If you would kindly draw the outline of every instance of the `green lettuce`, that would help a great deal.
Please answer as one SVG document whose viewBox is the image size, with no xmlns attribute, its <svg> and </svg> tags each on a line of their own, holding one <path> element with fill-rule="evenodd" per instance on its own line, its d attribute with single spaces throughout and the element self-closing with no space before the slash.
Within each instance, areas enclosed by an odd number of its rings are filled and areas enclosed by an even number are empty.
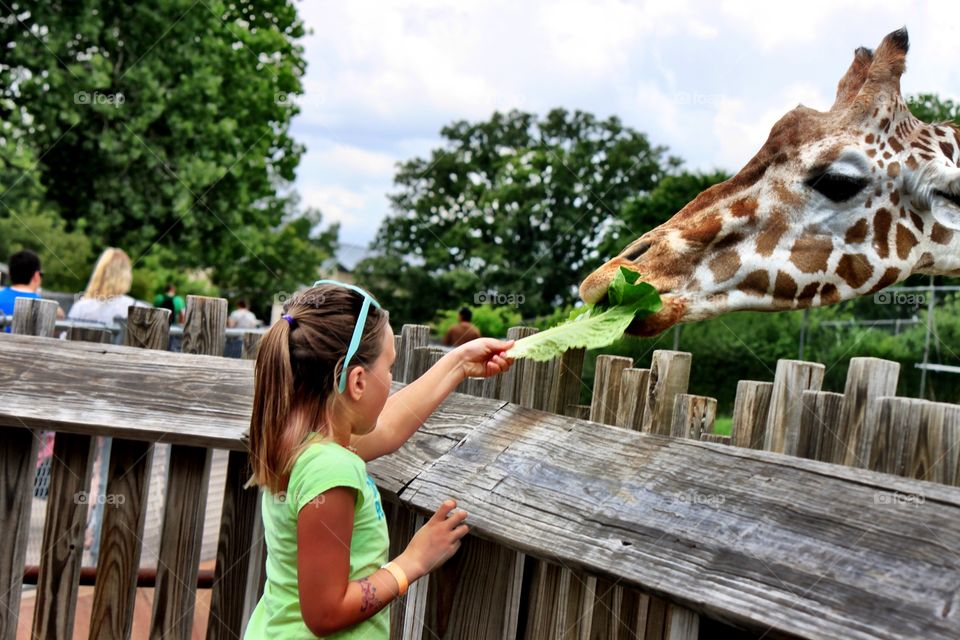
<svg viewBox="0 0 960 640">
<path fill-rule="evenodd" d="M 662 303 L 656 288 L 646 282 L 637 282 L 640 274 L 621 267 L 609 287 L 606 298 L 596 305 L 588 305 L 575 309 L 563 324 L 518 340 L 506 355 L 514 359 L 527 358 L 538 361 L 547 361 L 572 348 L 583 347 L 590 349 L 604 347 L 619 339 L 635 317 L 641 317 L 661 310 Z"/>
</svg>

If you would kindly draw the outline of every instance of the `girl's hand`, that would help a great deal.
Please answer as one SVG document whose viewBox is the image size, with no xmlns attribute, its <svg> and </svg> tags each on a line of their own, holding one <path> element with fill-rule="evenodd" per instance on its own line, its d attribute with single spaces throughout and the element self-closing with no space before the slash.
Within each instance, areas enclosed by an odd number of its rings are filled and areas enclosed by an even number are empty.
<svg viewBox="0 0 960 640">
<path fill-rule="evenodd" d="M 394 560 L 404 571 L 411 583 L 446 562 L 460 548 L 461 538 L 470 530 L 464 522 L 468 515 L 463 509 L 451 514 L 456 505 L 455 500 L 450 499 L 444 502 L 426 524 L 416 532 L 403 553 Z"/>
<path fill-rule="evenodd" d="M 514 360 L 505 356 L 505 352 L 511 348 L 515 341 L 506 341 L 489 338 L 479 338 L 468 342 L 454 349 L 452 353 L 458 355 L 459 365 L 464 377 L 489 377 L 507 371 L 512 364 Z"/>
</svg>

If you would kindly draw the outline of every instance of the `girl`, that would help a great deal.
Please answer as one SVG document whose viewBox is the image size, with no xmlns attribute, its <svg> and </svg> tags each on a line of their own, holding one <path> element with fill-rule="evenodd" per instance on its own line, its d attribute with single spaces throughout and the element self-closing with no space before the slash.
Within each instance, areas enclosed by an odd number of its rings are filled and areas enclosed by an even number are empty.
<svg viewBox="0 0 960 640">
<path fill-rule="evenodd" d="M 263 487 L 262 511 L 267 552 L 265 590 L 249 621 L 245 638 L 310 638 L 316 636 L 381 640 L 389 638 L 388 603 L 406 591 L 408 585 L 454 555 L 467 531 L 465 511 L 452 512 L 456 503 L 448 499 L 415 535 L 403 553 L 387 563 L 388 535 L 378 489 L 366 471 L 365 462 L 397 450 L 456 386 L 468 376 L 491 376 L 507 370 L 512 362 L 503 354 L 513 343 L 490 339 L 476 339 L 450 352 L 420 378 L 388 398 L 395 355 L 394 339 L 386 311 L 363 289 L 333 281 L 318 281 L 312 288 L 288 301 L 284 316 L 263 336 L 255 368 L 254 404 L 249 433 L 254 483 Z"/>
</svg>

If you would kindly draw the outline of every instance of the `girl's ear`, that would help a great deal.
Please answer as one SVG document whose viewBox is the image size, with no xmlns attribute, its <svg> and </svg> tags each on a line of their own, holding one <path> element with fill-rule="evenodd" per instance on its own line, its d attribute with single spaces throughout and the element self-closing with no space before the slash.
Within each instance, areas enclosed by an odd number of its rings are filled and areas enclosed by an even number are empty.
<svg viewBox="0 0 960 640">
<path fill-rule="evenodd" d="M 352 366 L 348 372 L 345 392 L 353 401 L 359 401 L 362 397 L 367 383 L 365 369 L 361 366 Z"/>
</svg>

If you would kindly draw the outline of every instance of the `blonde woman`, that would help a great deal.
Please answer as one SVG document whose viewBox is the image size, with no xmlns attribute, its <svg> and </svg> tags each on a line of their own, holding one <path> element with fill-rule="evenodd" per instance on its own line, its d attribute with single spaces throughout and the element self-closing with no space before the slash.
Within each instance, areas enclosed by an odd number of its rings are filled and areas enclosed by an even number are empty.
<svg viewBox="0 0 960 640">
<path fill-rule="evenodd" d="M 69 319 L 93 321 L 108 325 L 113 324 L 116 317 L 126 318 L 129 305 L 144 305 L 127 294 L 132 284 L 132 265 L 129 257 L 122 249 L 108 248 L 101 255 L 96 264 L 85 291 L 80 299 L 71 308 L 68 315 Z"/>
</svg>

